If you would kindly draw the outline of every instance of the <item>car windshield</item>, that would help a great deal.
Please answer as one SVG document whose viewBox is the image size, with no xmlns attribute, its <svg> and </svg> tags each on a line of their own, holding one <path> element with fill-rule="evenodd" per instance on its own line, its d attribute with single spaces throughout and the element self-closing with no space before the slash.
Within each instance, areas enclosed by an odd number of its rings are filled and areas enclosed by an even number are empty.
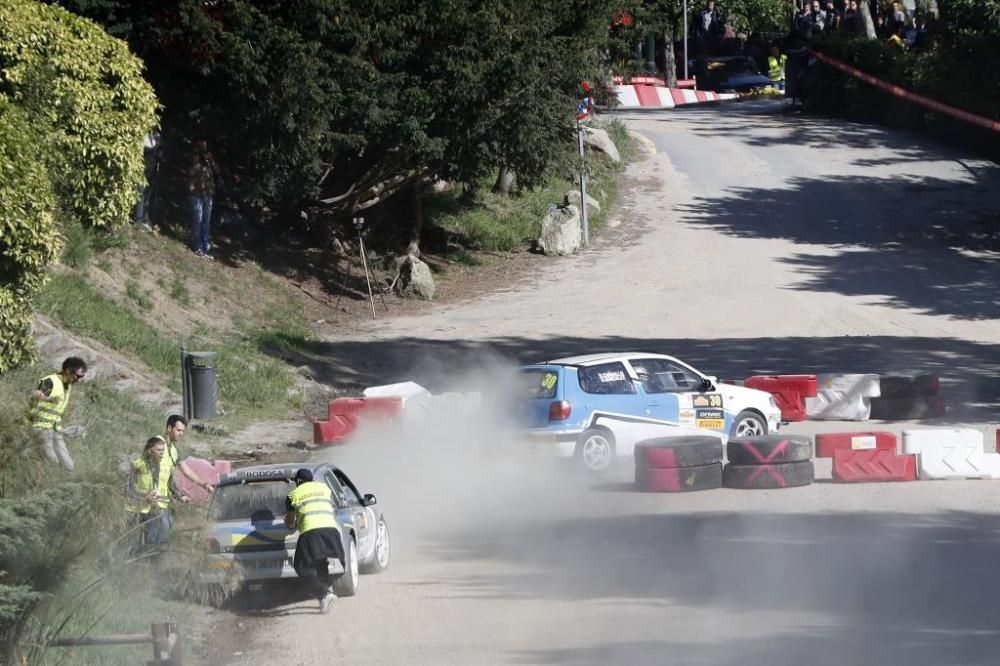
<svg viewBox="0 0 1000 666">
<path fill-rule="evenodd" d="M 521 371 L 521 396 L 530 399 L 551 399 L 555 397 L 557 393 L 558 381 L 558 374 L 552 370 L 531 369 Z"/>
<path fill-rule="evenodd" d="M 281 481 L 268 481 L 220 486 L 214 493 L 209 510 L 209 517 L 215 521 L 236 520 L 273 520 L 282 516 L 285 511 L 285 499 L 294 486 L 291 482 Z"/>
</svg>

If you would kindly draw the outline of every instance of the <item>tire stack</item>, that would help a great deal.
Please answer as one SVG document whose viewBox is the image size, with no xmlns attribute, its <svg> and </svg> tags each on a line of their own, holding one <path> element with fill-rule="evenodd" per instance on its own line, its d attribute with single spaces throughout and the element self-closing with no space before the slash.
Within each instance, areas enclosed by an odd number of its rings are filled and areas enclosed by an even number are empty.
<svg viewBox="0 0 1000 666">
<path fill-rule="evenodd" d="M 810 485 L 814 482 L 813 445 L 810 437 L 795 435 L 769 435 L 746 438 L 730 438 L 726 448 L 728 461 L 723 472 L 723 487 L 737 489 L 776 489 Z"/>
<path fill-rule="evenodd" d="M 638 443 L 635 448 L 635 483 L 640 490 L 651 492 L 686 492 L 721 488 L 723 473 L 722 467 L 723 447 L 721 439 L 711 436 L 682 436 L 649 439 Z"/>
</svg>

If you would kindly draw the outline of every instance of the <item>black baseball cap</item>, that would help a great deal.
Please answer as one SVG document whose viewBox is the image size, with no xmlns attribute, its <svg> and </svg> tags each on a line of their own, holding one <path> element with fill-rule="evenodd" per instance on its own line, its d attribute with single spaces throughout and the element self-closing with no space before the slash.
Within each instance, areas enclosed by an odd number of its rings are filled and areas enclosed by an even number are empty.
<svg viewBox="0 0 1000 666">
<path fill-rule="evenodd" d="M 298 481 L 313 481 L 313 475 L 312 471 L 306 468 L 300 468 L 296 473 L 294 478 Z"/>
</svg>

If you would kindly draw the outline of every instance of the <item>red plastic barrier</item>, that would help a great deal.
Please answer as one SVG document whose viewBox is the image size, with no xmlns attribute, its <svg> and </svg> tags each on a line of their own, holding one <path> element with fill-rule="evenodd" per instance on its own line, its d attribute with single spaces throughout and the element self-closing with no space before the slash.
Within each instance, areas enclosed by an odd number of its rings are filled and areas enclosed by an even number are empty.
<svg viewBox="0 0 1000 666">
<path fill-rule="evenodd" d="M 180 461 L 174 475 L 176 483 L 181 492 L 190 497 L 193 503 L 201 505 L 207 504 L 210 494 L 200 483 L 208 482 L 213 485 L 217 485 L 220 475 L 232 472 L 232 461 L 216 460 L 208 460 L 199 458 L 189 457 Z"/>
<path fill-rule="evenodd" d="M 783 421 L 802 421 L 806 420 L 806 414 L 804 398 L 817 396 L 817 379 L 815 375 L 777 375 L 775 376 L 753 376 L 745 380 L 744 385 L 749 388 L 765 391 L 773 395 L 781 411 Z"/>
<path fill-rule="evenodd" d="M 917 481 L 916 456 L 898 454 L 893 450 L 860 450 L 838 449 L 833 454 L 833 479 L 838 482 L 847 483 L 905 481 Z"/>
<path fill-rule="evenodd" d="M 402 397 L 393 396 L 391 397 L 367 397 L 339 398 L 329 403 L 327 421 L 314 421 L 314 443 L 318 445 L 331 445 L 343 443 L 357 428 L 360 419 L 389 419 L 399 417 L 403 412 Z"/>
<path fill-rule="evenodd" d="M 820 458 L 833 458 L 836 451 L 841 450 L 884 450 L 897 451 L 897 438 L 894 433 L 883 431 L 824 433 L 815 435 L 815 457 Z"/>
</svg>

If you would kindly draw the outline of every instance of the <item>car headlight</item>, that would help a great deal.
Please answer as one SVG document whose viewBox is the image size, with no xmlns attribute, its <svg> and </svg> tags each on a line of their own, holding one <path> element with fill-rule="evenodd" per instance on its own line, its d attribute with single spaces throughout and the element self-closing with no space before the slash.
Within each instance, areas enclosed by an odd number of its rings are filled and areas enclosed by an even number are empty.
<svg viewBox="0 0 1000 666">
<path fill-rule="evenodd" d="M 778 409 L 779 408 L 778 404 L 773 396 L 769 396 L 769 402 L 772 408 Z"/>
</svg>

